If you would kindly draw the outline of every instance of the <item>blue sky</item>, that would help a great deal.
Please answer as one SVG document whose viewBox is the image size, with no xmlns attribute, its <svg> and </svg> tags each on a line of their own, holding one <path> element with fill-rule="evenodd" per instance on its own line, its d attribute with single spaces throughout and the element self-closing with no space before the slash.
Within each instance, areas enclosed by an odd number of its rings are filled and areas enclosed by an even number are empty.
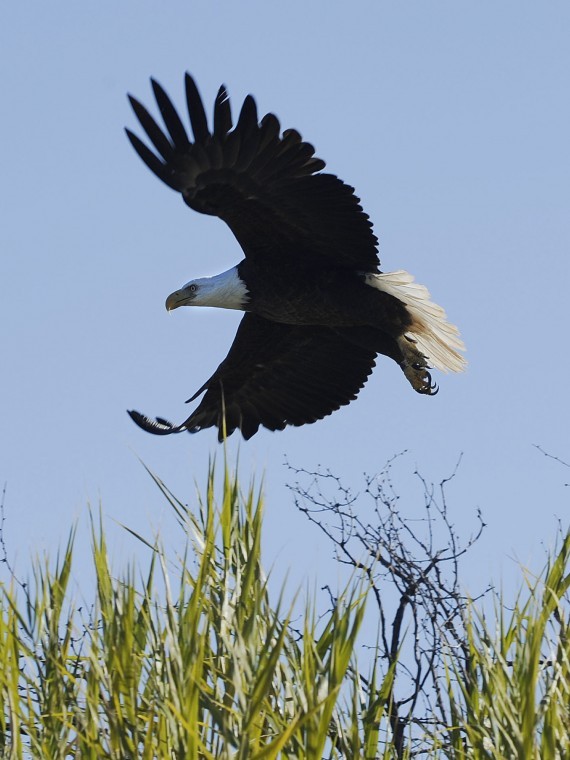
<svg viewBox="0 0 570 760">
<path fill-rule="evenodd" d="M 558 518 L 568 523 L 567 472 L 533 448 L 534 443 L 568 460 L 568 292 L 570 277 L 570 102 L 568 95 L 570 8 L 567 2 L 381 2 L 174 2 L 158 4 L 126 1 L 119 3 L 4 4 L 0 12 L 2 139 L 0 162 L 0 343 L 2 347 L 0 453 L 0 482 L 7 482 L 6 541 L 23 572 L 30 554 L 54 553 L 78 518 L 87 537 L 86 504 L 102 505 L 118 563 L 139 549 L 117 522 L 148 536 L 159 530 L 173 543 L 172 518 L 139 462 L 139 456 L 182 500 L 194 501 L 195 483 L 203 484 L 208 459 L 219 450 L 213 431 L 161 440 L 141 432 L 126 416 L 127 407 L 181 421 L 188 409 L 183 404 L 225 356 L 240 318 L 237 313 L 185 309 L 166 315 L 164 297 L 189 279 L 223 271 L 241 259 L 240 248 L 222 222 L 193 213 L 146 169 L 124 138 L 123 126 L 137 127 L 125 96 L 128 91 L 153 108 L 149 76 L 157 78 L 182 108 L 184 70 L 194 74 L 209 111 L 219 84 L 226 82 L 235 110 L 247 92 L 254 93 L 261 113 L 271 111 L 313 143 L 329 169 L 353 185 L 376 226 L 384 270 L 407 268 L 459 326 L 468 348 L 469 370 L 462 376 L 437 376 L 441 392 L 433 399 L 414 394 L 396 365 L 383 357 L 357 402 L 319 423 L 279 433 L 262 432 L 246 443 L 230 438 L 230 457 L 238 456 L 244 480 L 266 478 L 266 563 L 292 569 L 293 583 L 313 577 L 329 556 L 329 548 L 293 507 L 284 460 L 305 468 L 328 467 L 357 489 L 395 453 L 409 450 L 396 469 L 404 505 L 421 497 L 413 470 L 436 482 L 450 473 L 463 452 L 459 474 L 450 486 L 449 503 L 459 532 L 469 532 L 479 506 L 489 526 L 464 579 L 475 588 L 490 575 L 509 574 L 513 557 L 536 567 L 542 562 L 542 543 L 552 544 Z"/>
</svg>

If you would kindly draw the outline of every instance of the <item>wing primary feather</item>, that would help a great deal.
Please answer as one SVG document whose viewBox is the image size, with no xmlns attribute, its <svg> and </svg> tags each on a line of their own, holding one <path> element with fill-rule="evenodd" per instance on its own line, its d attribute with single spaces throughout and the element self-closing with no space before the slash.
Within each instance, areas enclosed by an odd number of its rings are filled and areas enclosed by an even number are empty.
<svg viewBox="0 0 570 760">
<path fill-rule="evenodd" d="M 185 403 L 190 403 L 197 399 L 203 392 L 207 390 L 212 379 L 213 378 L 209 378 L 189 399 L 187 399 Z"/>
<path fill-rule="evenodd" d="M 242 106 L 236 127 L 236 131 L 242 133 L 247 133 L 257 128 L 258 124 L 257 107 L 254 99 L 251 95 L 247 95 Z"/>
<path fill-rule="evenodd" d="M 159 417 L 153 420 L 142 414 L 134 410 L 128 410 L 128 413 L 132 420 L 140 427 L 147 432 L 158 435 L 167 435 L 173 433 L 177 433 L 181 432 L 185 429 L 184 425 L 176 426 L 164 419 Z"/>
<path fill-rule="evenodd" d="M 259 424 L 252 421 L 248 421 L 243 423 L 242 424 L 241 430 L 244 440 L 248 440 L 256 434 L 259 428 Z"/>
<path fill-rule="evenodd" d="M 129 129 L 125 129 L 128 138 L 136 152 L 149 169 L 166 184 L 174 190 L 180 191 L 181 187 L 172 175 L 170 171 L 164 163 L 133 133 Z"/>
<path fill-rule="evenodd" d="M 312 174 L 323 170 L 326 166 L 326 162 L 322 159 L 313 157 L 313 158 L 309 159 L 305 165 L 306 169 L 307 169 L 307 173 Z"/>
<path fill-rule="evenodd" d="M 193 78 L 186 72 L 185 79 L 185 85 L 188 110 L 194 136 L 196 142 L 206 142 L 210 136 L 207 123 L 207 118 L 201 98 Z"/>
<path fill-rule="evenodd" d="M 218 423 L 219 433 L 218 437 L 220 441 L 223 440 L 225 431 L 227 437 L 233 433 L 242 424 L 242 414 L 241 409 L 232 405 L 226 407 L 222 406 L 218 418 Z M 224 421 L 224 411 L 225 413 L 225 424 Z"/>
<path fill-rule="evenodd" d="M 141 125 L 156 149 L 167 162 L 173 154 L 173 147 L 169 140 L 157 123 L 144 106 L 129 94 L 129 101 Z"/>
<path fill-rule="evenodd" d="M 263 149 L 270 142 L 278 139 L 280 131 L 280 123 L 277 117 L 271 113 L 267 113 L 262 119 L 260 124 L 261 134 L 260 148 Z"/>
<path fill-rule="evenodd" d="M 214 137 L 221 138 L 225 137 L 232 127 L 232 120 L 230 102 L 225 84 L 220 87 L 216 97 L 214 109 Z"/>
<path fill-rule="evenodd" d="M 284 131 L 282 136 L 284 144 L 290 144 L 288 143 L 298 144 L 302 142 L 302 138 L 300 133 L 296 129 L 289 128 Z"/>
<path fill-rule="evenodd" d="M 251 163 L 250 170 L 254 174 L 269 163 L 278 154 L 280 143 L 279 137 L 280 125 L 278 120 L 271 112 L 262 118 L 259 129 L 259 135 L 256 154 Z"/>
<path fill-rule="evenodd" d="M 155 80 L 151 78 L 151 85 L 160 111 L 165 124 L 172 140 L 178 149 L 186 149 L 191 145 L 185 128 L 172 102 L 167 94 L 160 84 Z"/>
</svg>

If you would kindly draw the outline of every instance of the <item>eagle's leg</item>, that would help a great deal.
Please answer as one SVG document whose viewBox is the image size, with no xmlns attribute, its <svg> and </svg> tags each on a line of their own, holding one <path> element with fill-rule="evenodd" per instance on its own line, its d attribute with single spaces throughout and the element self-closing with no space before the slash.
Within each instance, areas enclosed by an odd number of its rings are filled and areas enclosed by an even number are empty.
<svg viewBox="0 0 570 760">
<path fill-rule="evenodd" d="M 404 358 L 400 363 L 400 365 L 406 377 L 414 389 L 419 393 L 430 395 L 435 395 L 438 391 L 437 385 L 433 383 L 427 362 L 427 358 L 419 351 L 414 340 L 407 335 L 403 335 L 398 338 L 398 345 Z"/>
</svg>

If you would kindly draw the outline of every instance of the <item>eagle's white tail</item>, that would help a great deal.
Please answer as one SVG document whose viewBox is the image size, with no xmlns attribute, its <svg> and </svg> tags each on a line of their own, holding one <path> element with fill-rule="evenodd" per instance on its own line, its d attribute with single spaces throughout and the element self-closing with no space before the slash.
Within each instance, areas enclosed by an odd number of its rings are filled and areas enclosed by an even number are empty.
<svg viewBox="0 0 570 760">
<path fill-rule="evenodd" d="M 418 351 L 425 356 L 430 365 L 445 372 L 449 371 L 460 372 L 466 367 L 466 359 L 458 352 L 466 349 L 459 335 L 458 328 L 447 321 L 444 309 L 430 300 L 430 294 L 426 287 L 415 282 L 413 276 L 402 269 L 394 272 L 379 274 L 368 273 L 365 280 L 368 284 L 393 296 L 405 304 L 412 319 L 412 323 L 404 337 L 415 344 Z"/>
</svg>

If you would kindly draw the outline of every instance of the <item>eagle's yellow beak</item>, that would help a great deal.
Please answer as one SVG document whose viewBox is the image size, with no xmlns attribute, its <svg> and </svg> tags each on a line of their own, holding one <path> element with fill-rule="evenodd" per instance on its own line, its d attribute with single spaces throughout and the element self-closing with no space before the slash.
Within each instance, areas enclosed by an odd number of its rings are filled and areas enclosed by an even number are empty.
<svg viewBox="0 0 570 760">
<path fill-rule="evenodd" d="M 192 285 L 190 286 L 186 286 L 170 294 L 167 298 L 165 304 L 167 311 L 171 311 L 184 305 L 189 305 L 195 296 L 196 286 Z"/>
</svg>

